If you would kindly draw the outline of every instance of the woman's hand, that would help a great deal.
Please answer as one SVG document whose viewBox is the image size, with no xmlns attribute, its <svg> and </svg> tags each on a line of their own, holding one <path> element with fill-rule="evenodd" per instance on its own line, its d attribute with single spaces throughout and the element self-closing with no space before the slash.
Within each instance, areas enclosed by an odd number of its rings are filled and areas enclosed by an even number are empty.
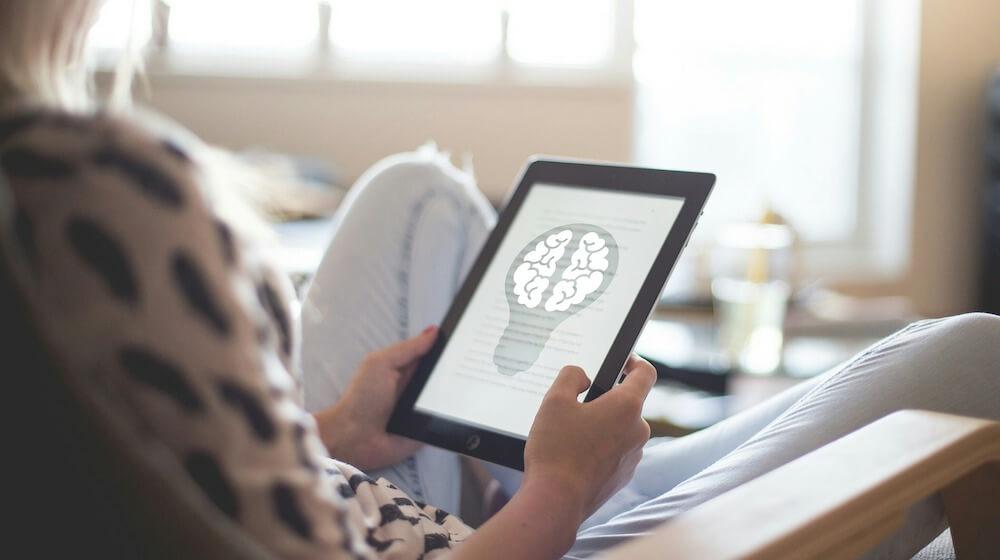
<svg viewBox="0 0 1000 560">
<path fill-rule="evenodd" d="M 568 551 L 575 539 L 578 526 L 605 501 L 631 478 L 650 433 L 649 425 L 641 418 L 642 403 L 655 381 L 655 369 L 646 361 L 633 355 L 627 362 L 625 380 L 600 397 L 588 403 L 580 403 L 576 398 L 591 385 L 580 368 L 569 366 L 562 369 L 544 399 L 528 437 L 525 453 L 525 474 L 520 488 L 510 502 L 467 541 L 455 549 L 454 558 L 496 559 L 505 558 L 538 559 L 559 558 Z"/>
<path fill-rule="evenodd" d="M 315 415 L 321 437 L 331 456 L 367 471 L 396 463 L 411 455 L 420 448 L 421 443 L 399 436 L 388 434 L 385 429 L 395 404 L 414 372 L 418 361 L 431 347 L 437 335 L 437 327 L 429 327 L 418 335 L 370 354 L 365 357 L 344 393 L 335 405 Z"/>
<path fill-rule="evenodd" d="M 564 367 L 545 396 L 528 437 L 525 453 L 525 474 L 521 488 L 528 489 L 542 485 L 557 487 L 581 522 L 630 480 L 650 434 L 650 426 L 641 416 L 643 403 L 656 379 L 655 369 L 645 360 L 632 354 L 627 362 L 625 379 L 606 393 L 591 402 L 581 403 L 577 397 L 589 388 L 590 382 L 582 369 L 574 366 Z"/>
</svg>

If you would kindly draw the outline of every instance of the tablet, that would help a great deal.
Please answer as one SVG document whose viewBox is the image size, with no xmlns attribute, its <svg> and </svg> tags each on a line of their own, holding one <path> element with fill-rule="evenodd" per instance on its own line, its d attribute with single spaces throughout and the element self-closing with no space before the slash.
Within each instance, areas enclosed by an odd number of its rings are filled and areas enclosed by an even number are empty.
<svg viewBox="0 0 1000 560">
<path fill-rule="evenodd" d="M 714 175 L 562 160 L 536 159 L 530 161 L 441 325 L 439 335 L 432 349 L 424 356 L 398 402 L 387 428 L 390 432 L 503 465 L 523 470 L 524 443 L 543 397 L 559 370 L 568 363 L 582 367 L 593 383 L 583 399 L 596 399 L 618 382 L 622 368 L 654 306 L 670 272 L 695 225 L 715 180 Z"/>
</svg>

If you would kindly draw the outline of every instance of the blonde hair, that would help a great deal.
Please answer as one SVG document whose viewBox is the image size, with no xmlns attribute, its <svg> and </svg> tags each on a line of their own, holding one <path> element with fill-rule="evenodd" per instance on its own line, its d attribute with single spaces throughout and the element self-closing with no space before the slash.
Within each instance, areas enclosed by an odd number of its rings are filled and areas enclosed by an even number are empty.
<svg viewBox="0 0 1000 560">
<path fill-rule="evenodd" d="M 80 112 L 91 111 L 99 104 L 93 93 L 93 61 L 88 60 L 87 41 L 105 0 L 0 0 L 0 108 L 9 103 L 43 104 L 64 110 Z M 149 0 L 131 0 L 133 19 L 127 42 L 122 47 L 108 96 L 100 104 L 127 112 L 130 120 L 151 132 L 162 133 L 183 141 L 203 165 L 202 190 L 211 206 L 246 236 L 260 240 L 270 237 L 262 219 L 265 214 L 276 215 L 286 211 L 293 215 L 306 209 L 331 211 L 339 201 L 339 195 L 322 195 L 301 187 L 289 173 L 262 173 L 260 167 L 252 168 L 225 150 L 204 145 L 196 137 L 168 119 L 154 113 L 131 107 L 131 83 L 142 62 L 142 50 L 136 43 L 136 16 L 148 15 Z"/>
<path fill-rule="evenodd" d="M 78 111 L 92 109 L 96 104 L 92 79 L 93 71 L 92 61 L 87 59 L 87 44 L 91 29 L 96 21 L 104 0 L 2 0 L 0 4 L 0 102 L 27 101 Z M 107 102 L 112 106 L 128 105 L 133 75 L 140 66 L 141 57 L 130 33 L 128 44 L 122 46 L 123 52 L 116 69 Z M 144 0 L 132 0 L 137 3 Z"/>
</svg>

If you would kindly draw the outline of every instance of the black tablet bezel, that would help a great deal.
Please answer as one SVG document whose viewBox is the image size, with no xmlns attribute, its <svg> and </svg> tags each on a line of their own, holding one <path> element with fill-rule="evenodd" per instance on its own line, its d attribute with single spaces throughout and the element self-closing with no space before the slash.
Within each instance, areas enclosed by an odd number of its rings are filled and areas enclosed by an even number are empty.
<svg viewBox="0 0 1000 560">
<path fill-rule="evenodd" d="M 433 445 L 499 464 L 523 470 L 524 439 L 416 411 L 414 405 L 449 339 L 527 195 L 535 183 L 558 184 L 583 188 L 673 196 L 684 199 L 683 205 L 605 359 L 593 379 L 592 386 L 585 397 L 587 401 L 597 398 L 616 383 L 622 368 L 655 305 L 666 281 L 700 215 L 715 181 L 714 174 L 674 171 L 568 160 L 532 158 L 522 172 L 520 180 L 499 217 L 497 224 L 485 243 L 443 321 L 435 344 L 422 360 L 399 400 L 388 424 L 388 431 Z"/>
</svg>

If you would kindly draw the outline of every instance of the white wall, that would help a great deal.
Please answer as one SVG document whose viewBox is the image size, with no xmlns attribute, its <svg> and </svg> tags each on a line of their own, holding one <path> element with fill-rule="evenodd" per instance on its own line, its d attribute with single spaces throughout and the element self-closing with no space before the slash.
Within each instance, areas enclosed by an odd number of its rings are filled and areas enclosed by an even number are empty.
<svg viewBox="0 0 1000 560">
<path fill-rule="evenodd" d="M 920 310 L 929 315 L 957 313 L 974 308 L 976 298 L 981 237 L 982 199 L 986 179 L 984 158 L 986 121 L 985 94 L 988 80 L 1000 65 L 1000 0 L 923 0 L 919 78 L 917 146 L 912 236 L 912 260 L 905 288 Z"/>
<path fill-rule="evenodd" d="M 507 191 L 528 155 L 543 153 L 616 161 L 629 161 L 632 151 L 632 92 L 628 86 L 606 86 L 581 88 L 527 85 L 411 83 L 383 83 L 371 81 L 295 80 L 275 78 L 226 78 L 154 74 L 150 79 L 153 92 L 148 104 L 183 123 L 209 142 L 235 149 L 258 146 L 289 153 L 317 156 L 335 162 L 346 178 L 353 180 L 372 163 L 389 154 L 412 149 L 431 139 L 454 154 L 457 163 L 466 152 L 472 155 L 480 186 L 495 201 Z"/>
</svg>

